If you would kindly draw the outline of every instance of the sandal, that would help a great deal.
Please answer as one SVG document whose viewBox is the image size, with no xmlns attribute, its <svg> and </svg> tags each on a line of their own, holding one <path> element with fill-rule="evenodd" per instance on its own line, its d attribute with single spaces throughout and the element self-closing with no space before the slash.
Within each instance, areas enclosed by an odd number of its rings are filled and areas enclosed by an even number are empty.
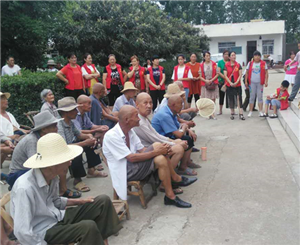
<svg viewBox="0 0 300 245">
<path fill-rule="evenodd" d="M 239 114 L 239 118 L 242 120 L 245 120 L 245 118 L 243 114 Z"/>
<path fill-rule="evenodd" d="M 263 116 L 264 117 L 268 117 L 268 113 L 264 113 Z"/>
<path fill-rule="evenodd" d="M 178 195 L 183 193 L 183 190 L 180 188 L 173 188 L 173 191 L 175 195 Z M 159 191 L 165 193 L 165 189 L 161 187 L 160 186 Z"/>
<path fill-rule="evenodd" d="M 100 164 L 96 166 L 95 169 L 99 171 L 103 171 L 104 169 L 104 167 Z"/>
<path fill-rule="evenodd" d="M 177 168 L 177 174 L 180 175 L 195 176 L 197 175 L 197 172 L 192 169 L 188 167 L 187 167 L 185 171 L 179 170 Z"/>
<path fill-rule="evenodd" d="M 75 189 L 81 192 L 86 192 L 90 191 L 90 189 L 85 183 L 81 181 L 82 182 L 77 183 L 74 187 Z"/>
<path fill-rule="evenodd" d="M 278 118 L 278 115 L 277 114 L 273 114 L 270 116 L 268 117 L 273 119 L 274 118 Z"/>
<path fill-rule="evenodd" d="M 217 113 L 218 116 L 223 114 L 221 113 L 223 112 L 221 112 Z"/>
<path fill-rule="evenodd" d="M 69 189 L 68 189 L 63 193 L 65 194 L 61 195 L 62 197 L 71 198 L 77 198 L 81 197 L 81 193 L 77 191 L 73 191 Z"/>
<path fill-rule="evenodd" d="M 231 115 L 230 119 L 233 120 L 234 120 L 234 114 L 231 114 Z"/>
<path fill-rule="evenodd" d="M 202 168 L 200 165 L 195 163 L 191 161 L 191 162 L 188 166 L 189 168 L 194 169 L 198 168 Z"/>
<path fill-rule="evenodd" d="M 103 178 L 108 177 L 108 174 L 104 172 L 101 172 L 97 170 L 96 170 L 92 173 L 94 174 L 90 174 L 88 173 L 86 177 L 89 178 L 99 178 L 97 177 Z"/>
</svg>

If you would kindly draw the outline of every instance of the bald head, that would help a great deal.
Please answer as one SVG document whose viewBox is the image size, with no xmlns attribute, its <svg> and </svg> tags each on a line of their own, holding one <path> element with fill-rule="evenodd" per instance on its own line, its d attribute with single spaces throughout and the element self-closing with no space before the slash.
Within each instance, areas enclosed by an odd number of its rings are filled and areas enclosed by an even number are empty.
<svg viewBox="0 0 300 245">
<path fill-rule="evenodd" d="M 181 96 L 177 95 L 172 95 L 174 96 L 169 97 L 168 102 L 168 106 L 173 113 L 176 114 L 180 113 L 180 112 L 182 108 L 182 100 Z"/>
<path fill-rule="evenodd" d="M 104 89 L 104 85 L 100 83 L 96 83 L 95 85 L 94 83 L 93 90 L 93 94 L 98 94 L 96 93 L 102 92 L 100 91 Z"/>
<path fill-rule="evenodd" d="M 138 110 L 139 114 L 143 116 L 143 117 L 147 117 L 148 116 L 152 113 L 153 105 L 152 99 L 148 93 L 142 92 L 137 96 L 136 103 L 136 107 Z"/>
<path fill-rule="evenodd" d="M 77 99 L 77 103 L 80 104 L 90 101 L 90 98 L 88 96 L 84 95 L 80 95 Z"/>
<path fill-rule="evenodd" d="M 151 98 L 149 94 L 144 92 L 143 92 L 139 94 L 138 95 L 136 99 L 136 104 L 143 103 L 141 102 L 147 99 Z"/>
<path fill-rule="evenodd" d="M 140 120 L 138 116 L 138 112 L 136 108 L 130 105 L 126 105 L 122 106 L 118 114 L 119 122 L 120 125 L 122 129 L 127 128 L 125 129 L 129 131 L 131 128 L 139 126 L 139 122 Z"/>
<path fill-rule="evenodd" d="M 127 119 L 131 117 L 133 113 L 137 111 L 133 106 L 129 105 L 126 105 L 122 106 L 118 114 L 119 122 L 122 123 L 120 122 L 125 122 L 126 120 Z"/>
</svg>

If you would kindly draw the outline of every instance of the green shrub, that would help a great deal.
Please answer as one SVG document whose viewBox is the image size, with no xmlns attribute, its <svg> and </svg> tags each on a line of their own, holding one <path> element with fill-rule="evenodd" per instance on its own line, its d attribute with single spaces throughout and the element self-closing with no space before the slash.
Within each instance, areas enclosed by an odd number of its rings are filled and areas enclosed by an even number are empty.
<svg viewBox="0 0 300 245">
<path fill-rule="evenodd" d="M 52 90 L 55 96 L 56 101 L 63 97 L 64 89 L 64 83 L 57 79 L 55 72 L 39 72 L 33 73 L 27 70 L 22 71 L 22 76 L 7 76 L 1 77 L 1 92 L 8 92 L 12 95 L 9 99 L 9 106 L 8 111 L 13 114 L 16 118 L 19 124 L 31 126 L 29 121 L 24 114 L 29 111 L 39 111 L 42 105 L 40 97 L 40 94 L 43 89 L 47 88 Z"/>
</svg>

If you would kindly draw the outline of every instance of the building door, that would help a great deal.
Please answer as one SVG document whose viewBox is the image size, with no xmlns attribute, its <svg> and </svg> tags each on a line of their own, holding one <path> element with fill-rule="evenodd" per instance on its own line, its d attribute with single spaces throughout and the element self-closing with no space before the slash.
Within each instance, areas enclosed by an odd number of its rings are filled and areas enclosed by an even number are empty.
<svg viewBox="0 0 300 245">
<path fill-rule="evenodd" d="M 247 63 L 253 58 L 253 54 L 257 49 L 257 42 L 255 41 L 247 41 Z"/>
</svg>

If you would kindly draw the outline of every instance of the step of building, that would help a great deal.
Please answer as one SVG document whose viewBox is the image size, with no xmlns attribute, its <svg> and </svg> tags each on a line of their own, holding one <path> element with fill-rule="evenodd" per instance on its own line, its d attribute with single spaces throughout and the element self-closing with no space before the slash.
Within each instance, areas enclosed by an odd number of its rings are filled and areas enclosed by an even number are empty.
<svg viewBox="0 0 300 245">
<path fill-rule="evenodd" d="M 295 101 L 291 102 L 290 107 L 292 110 L 300 120 L 300 110 L 298 106 L 300 100 L 299 99 L 295 99 L 293 100 Z"/>
</svg>

